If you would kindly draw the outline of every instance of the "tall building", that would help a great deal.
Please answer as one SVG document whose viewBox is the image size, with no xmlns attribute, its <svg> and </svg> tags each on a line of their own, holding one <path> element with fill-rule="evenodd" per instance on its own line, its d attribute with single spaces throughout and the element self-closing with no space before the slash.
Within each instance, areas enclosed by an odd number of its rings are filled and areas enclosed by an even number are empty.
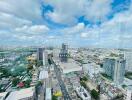
<svg viewBox="0 0 132 100">
<path fill-rule="evenodd" d="M 63 43 L 62 46 L 61 50 L 59 54 L 59 59 L 60 57 L 61 62 L 67 62 L 68 60 L 68 45 L 67 45 Z"/>
<path fill-rule="evenodd" d="M 44 48 L 38 48 L 37 53 L 37 58 L 39 61 L 43 61 L 43 54 Z"/>
<path fill-rule="evenodd" d="M 38 62 L 39 60 L 41 63 L 41 65 L 46 66 L 48 65 L 48 53 L 43 49 L 45 48 L 38 48 L 37 55 Z"/>
<path fill-rule="evenodd" d="M 43 65 L 47 67 L 48 63 L 48 54 L 44 49 L 43 54 Z"/>
<path fill-rule="evenodd" d="M 106 74 L 111 77 L 115 84 L 119 85 L 119 84 L 123 83 L 124 79 L 125 69 L 126 59 L 125 61 L 124 57 L 119 56 L 117 57 L 108 57 L 104 59 L 104 62 L 103 67 L 105 71 Z"/>
<path fill-rule="evenodd" d="M 127 72 L 132 72 L 132 51 L 127 51 L 123 54 L 125 54 L 126 64 L 126 68 L 125 68 Z"/>
</svg>

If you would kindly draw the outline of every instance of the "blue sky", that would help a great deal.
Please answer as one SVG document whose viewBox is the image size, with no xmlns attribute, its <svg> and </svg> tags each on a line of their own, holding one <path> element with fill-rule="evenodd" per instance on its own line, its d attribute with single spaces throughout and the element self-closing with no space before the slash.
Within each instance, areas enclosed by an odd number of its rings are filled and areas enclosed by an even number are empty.
<svg viewBox="0 0 132 100">
<path fill-rule="evenodd" d="M 132 48 L 131 41 L 132 43 L 132 5 L 131 0 L 0 0 L 0 45 L 5 46 L 15 46 L 13 45 L 22 46 L 45 46 L 50 45 L 57 46 L 64 42 L 68 43 L 72 47 L 94 47 L 117 48 Z"/>
</svg>

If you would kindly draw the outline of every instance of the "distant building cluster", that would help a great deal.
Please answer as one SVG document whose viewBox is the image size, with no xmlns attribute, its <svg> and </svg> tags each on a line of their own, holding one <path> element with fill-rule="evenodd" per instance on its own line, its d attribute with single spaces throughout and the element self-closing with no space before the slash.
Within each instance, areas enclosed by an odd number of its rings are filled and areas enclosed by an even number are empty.
<svg viewBox="0 0 132 100">
<path fill-rule="evenodd" d="M 63 43 L 60 48 L 46 48 L 41 47 L 24 51 L 12 53 L 12 50 L 9 54 L 8 52 L 0 53 L 0 63 L 1 67 L 0 74 L 0 91 L 2 91 L 0 94 L 0 100 L 50 100 L 54 99 L 61 100 L 98 100 L 96 99 L 105 100 L 132 100 L 132 51 L 123 49 L 115 49 L 93 48 L 68 48 L 67 44 Z M 20 72 L 13 67 L 17 65 L 16 69 L 20 67 Z M 7 69 L 12 69 L 8 71 L 13 73 L 8 73 Z"/>
</svg>

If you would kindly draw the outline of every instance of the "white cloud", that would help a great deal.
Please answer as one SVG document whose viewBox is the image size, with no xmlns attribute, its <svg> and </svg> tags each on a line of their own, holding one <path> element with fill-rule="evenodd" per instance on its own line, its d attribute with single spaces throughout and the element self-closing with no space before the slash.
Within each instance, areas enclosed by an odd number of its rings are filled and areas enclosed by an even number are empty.
<svg viewBox="0 0 132 100">
<path fill-rule="evenodd" d="M 84 31 L 80 33 L 80 37 L 83 39 L 89 39 L 87 40 L 91 39 L 91 38 L 96 40 L 97 42 L 98 40 L 98 46 L 105 47 L 132 47 L 130 44 L 132 41 L 132 13 L 131 14 L 132 10 L 130 6 L 130 9 L 126 11 L 121 12 L 114 15 L 114 17 L 110 20 L 106 21 L 102 24 L 100 25 L 102 26 L 91 27 L 93 28 L 89 27 L 85 27 Z"/>
<path fill-rule="evenodd" d="M 52 18 L 50 19 L 57 23 L 72 24 L 72 25 L 76 23 L 77 23 L 77 21 L 75 17 L 76 15 L 76 17 L 81 15 L 83 12 L 83 5 L 84 5 L 86 0 L 78 0 L 76 3 L 76 0 L 62 0 L 64 1 L 60 0 L 54 0 L 56 1 L 52 0 L 44 0 L 44 4 L 49 4 L 54 7 L 54 12 L 50 12 L 46 13 L 46 16 L 50 18 Z"/>
<path fill-rule="evenodd" d="M 99 37 L 99 32 L 98 34 L 95 30 L 95 32 L 90 31 L 88 32 L 82 32 L 81 34 L 81 38 L 94 39 L 100 38 Z"/>
<path fill-rule="evenodd" d="M 21 18 L 34 21 L 38 21 L 42 20 L 40 7 L 40 3 L 39 0 L 0 0 L 0 11 L 3 12 L 8 13 Z"/>
<path fill-rule="evenodd" d="M 131 8 L 127 11 L 121 12 L 115 15 L 114 18 L 109 21 L 104 23 L 103 25 L 102 23 L 101 30 L 101 34 L 106 34 L 105 38 L 100 40 L 101 42 L 100 44 L 108 45 L 112 44 L 114 46 L 116 45 L 118 47 L 132 47 L 130 44 L 132 41 L 132 20 L 131 22 L 132 18 L 132 10 Z M 104 40 L 106 41 L 103 41 Z"/>
<path fill-rule="evenodd" d="M 42 34 L 47 34 L 50 29 L 46 26 L 44 25 L 34 25 L 30 26 L 24 25 L 26 26 L 20 27 L 15 29 L 16 32 L 21 33 L 34 34 L 38 35 L 39 33 L 39 35 Z"/>
<path fill-rule="evenodd" d="M 56 37 L 52 35 L 53 36 L 48 36 L 48 39 L 56 39 Z"/>
<path fill-rule="evenodd" d="M 72 25 L 76 24 L 78 20 L 76 19 L 81 16 L 84 16 L 89 20 L 94 22 L 99 21 L 101 21 L 99 20 L 104 21 L 106 19 L 106 15 L 110 13 L 111 9 L 111 5 L 110 5 L 112 1 L 113 0 L 77 0 L 79 1 L 73 0 L 44 0 L 44 4 L 50 5 L 54 7 L 54 11 L 53 12 L 49 12 L 45 14 L 45 16 L 50 18 L 53 21 L 57 23 Z"/>
<path fill-rule="evenodd" d="M 49 31 L 49 28 L 47 26 L 43 25 L 33 25 L 35 26 L 31 26 L 29 29 L 29 32 L 36 33 L 44 33 Z"/>
<path fill-rule="evenodd" d="M 85 27 L 84 23 L 79 23 L 76 25 L 71 27 L 65 28 L 59 31 L 65 34 L 66 35 L 75 35 L 81 32 L 85 29 Z"/>
<path fill-rule="evenodd" d="M 41 44 L 45 41 L 47 44 L 57 44 L 63 42 L 67 42 L 71 45 L 74 44 L 78 45 L 80 41 L 85 45 L 90 45 L 103 46 L 110 47 L 115 46 L 117 47 L 122 45 L 123 46 L 131 46 L 130 44 L 132 41 L 132 5 L 128 11 L 124 11 L 116 14 L 114 16 L 111 20 L 106 20 L 106 16 L 111 12 L 111 5 L 110 5 L 113 0 L 59 0 L 44 0 L 44 4 L 53 6 L 54 8 L 53 12 L 48 11 L 50 12 L 45 13 L 45 16 L 49 18 L 54 22 L 69 25 L 67 28 L 59 28 L 51 30 L 45 25 L 43 25 L 43 23 L 41 15 L 40 5 L 38 0 L 0 0 L 0 39 L 3 43 L 8 41 L 2 41 L 3 39 L 5 40 L 8 38 L 10 42 L 13 42 L 17 44 L 17 41 L 21 43 L 32 43 Z M 78 22 L 77 18 L 81 16 L 85 16 L 86 19 L 93 22 L 102 21 L 103 23 L 99 26 L 85 26 L 84 23 L 78 23 Z M 46 34 L 46 33 L 50 33 L 51 34 Z"/>
<path fill-rule="evenodd" d="M 0 27 L 1 29 L 4 28 L 8 29 L 6 28 L 12 29 L 10 28 L 20 27 L 26 24 L 26 25 L 30 25 L 33 23 L 31 21 L 24 19 L 19 18 L 11 14 L 7 14 L 7 13 L 0 12 Z"/>
<path fill-rule="evenodd" d="M 83 38 L 88 39 L 95 39 L 99 38 L 100 30 L 101 29 L 97 26 L 95 25 L 92 27 L 87 26 L 89 27 L 87 27 L 83 24 L 85 23 L 78 23 L 78 24 L 71 27 L 65 28 L 60 30 L 60 31 L 63 35 L 62 34 L 63 38 L 68 38 L 66 39 L 71 38 L 69 39 L 74 38 L 75 39 L 76 38 L 80 38 L 78 37 L 85 39 Z"/>
<path fill-rule="evenodd" d="M 41 11 L 40 6 L 41 6 L 40 1 L 36 0 L 0 0 L 0 40 L 2 40 L 7 38 L 10 40 L 8 41 L 13 41 L 8 44 L 13 43 L 12 42 L 16 44 L 20 43 L 24 43 L 24 45 L 27 41 L 27 45 L 29 43 L 32 43 L 34 41 L 43 41 L 43 40 L 45 36 L 48 32 L 50 29 L 45 25 L 43 25 L 43 19 L 41 15 Z M 6 44 L 6 42 L 5 41 L 1 42 L 4 43 Z"/>
<path fill-rule="evenodd" d="M 122 36 L 124 35 L 131 34 L 132 34 L 132 21 L 131 23 L 132 17 L 132 12 L 131 14 L 132 10 L 131 8 L 127 11 L 121 12 L 116 14 L 113 19 L 110 20 L 106 22 L 101 25 L 101 28 L 103 32 L 108 32 L 105 34 L 110 33 L 111 35 L 116 34 L 114 35 L 118 34 Z"/>
<path fill-rule="evenodd" d="M 14 34 L 13 37 L 19 40 L 25 41 L 28 40 L 32 40 L 33 38 L 33 36 L 20 35 Z"/>
<path fill-rule="evenodd" d="M 93 1 L 89 3 L 91 4 L 87 7 L 86 8 L 85 12 L 86 16 L 86 18 L 93 21 L 94 22 L 99 21 L 103 21 L 107 19 L 106 17 L 111 11 L 111 4 L 113 0 L 93 0 Z"/>
</svg>

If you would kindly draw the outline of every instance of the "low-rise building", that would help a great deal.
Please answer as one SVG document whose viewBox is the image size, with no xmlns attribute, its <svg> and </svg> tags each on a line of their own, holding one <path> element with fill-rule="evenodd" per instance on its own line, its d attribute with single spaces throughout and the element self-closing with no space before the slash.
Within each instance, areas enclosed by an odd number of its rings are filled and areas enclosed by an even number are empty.
<svg viewBox="0 0 132 100">
<path fill-rule="evenodd" d="M 71 59 L 69 59 L 67 63 L 60 62 L 59 65 L 61 69 L 61 70 L 64 74 L 77 71 L 82 71 L 82 67 L 75 61 Z"/>
<path fill-rule="evenodd" d="M 116 96 L 121 97 L 123 95 L 122 90 L 117 87 L 112 85 L 105 82 L 102 82 L 100 85 L 101 91 L 102 91 L 108 94 L 108 96 L 112 99 L 118 97 Z"/>
<path fill-rule="evenodd" d="M 48 71 L 42 70 L 41 72 L 40 70 L 39 79 L 39 80 L 43 80 L 47 78 L 48 78 Z"/>
<path fill-rule="evenodd" d="M 124 100 L 132 100 L 132 91 L 131 90 L 127 90 L 124 95 Z"/>
<path fill-rule="evenodd" d="M 84 87 L 80 86 L 76 88 L 76 91 L 79 97 L 83 100 L 91 100 L 91 96 L 90 95 Z"/>
<path fill-rule="evenodd" d="M 0 100 L 5 100 L 6 96 L 7 96 L 8 92 L 3 92 L 1 93 L 0 94 Z"/>
<path fill-rule="evenodd" d="M 36 98 L 35 93 L 35 87 L 31 87 L 29 88 L 23 89 L 16 91 L 11 92 L 7 98 L 5 99 L 8 100 L 34 100 Z"/>
<path fill-rule="evenodd" d="M 101 70 L 100 66 L 94 63 L 87 63 L 89 64 L 84 64 L 83 66 L 83 70 L 85 74 L 87 74 L 90 78 L 91 79 L 95 77 L 95 75 L 97 75 Z"/>
</svg>

